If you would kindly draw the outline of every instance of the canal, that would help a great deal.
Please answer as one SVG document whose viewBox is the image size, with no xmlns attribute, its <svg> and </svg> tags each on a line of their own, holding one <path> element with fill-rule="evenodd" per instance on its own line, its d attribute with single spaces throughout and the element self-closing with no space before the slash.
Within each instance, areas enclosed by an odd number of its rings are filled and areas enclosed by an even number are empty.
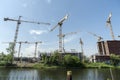
<svg viewBox="0 0 120 80">
<path fill-rule="evenodd" d="M 67 70 L 65 69 L 50 70 L 46 70 L 32 69 L 12 69 L 0 68 L 0 80 L 66 80 L 66 74 Z M 73 76 L 72 74 L 73 80 L 107 80 L 107 78 L 111 79 L 110 73 L 110 69 L 73 69 L 71 70 L 73 74 Z M 112 69 L 112 73 L 113 73 L 114 80 L 119 80 L 120 78 L 120 70 L 118 69 Z"/>
</svg>

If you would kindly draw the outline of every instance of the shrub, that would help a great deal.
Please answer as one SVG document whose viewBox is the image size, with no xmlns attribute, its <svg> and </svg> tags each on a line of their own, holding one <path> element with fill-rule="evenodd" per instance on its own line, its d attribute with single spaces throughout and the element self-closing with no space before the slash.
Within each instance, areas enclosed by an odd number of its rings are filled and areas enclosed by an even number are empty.
<svg viewBox="0 0 120 80">
<path fill-rule="evenodd" d="M 80 59 L 76 56 L 66 55 L 65 54 L 63 63 L 65 67 L 84 67 L 84 64 L 80 62 Z"/>
</svg>

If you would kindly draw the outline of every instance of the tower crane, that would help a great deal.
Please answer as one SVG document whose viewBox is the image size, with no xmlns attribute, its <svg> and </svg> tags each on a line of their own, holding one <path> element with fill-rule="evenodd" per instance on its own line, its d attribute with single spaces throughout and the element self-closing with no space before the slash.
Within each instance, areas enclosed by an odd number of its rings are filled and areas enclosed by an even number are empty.
<svg viewBox="0 0 120 80">
<path fill-rule="evenodd" d="M 40 41 L 38 42 L 28 42 L 28 44 L 35 44 L 35 47 L 34 58 L 36 58 L 36 55 L 38 43 L 43 43 Z"/>
<path fill-rule="evenodd" d="M 69 35 L 77 34 L 79 32 L 69 32 L 71 33 L 62 34 L 61 36 L 63 41 L 62 40 L 63 43 L 63 47 L 62 45 L 63 52 L 65 52 L 64 43 L 64 38 Z M 57 36 L 60 37 L 60 35 Z"/>
<path fill-rule="evenodd" d="M 98 39 L 98 42 L 102 40 L 103 38 L 102 37 L 95 34 L 91 32 L 87 32 L 92 35 Z"/>
<path fill-rule="evenodd" d="M 62 35 L 61 37 L 62 33 L 62 26 L 64 21 L 68 19 L 68 14 L 67 14 L 57 23 L 58 24 L 54 26 L 50 31 L 52 31 L 59 26 L 59 36 L 60 34 L 59 39 L 59 52 L 62 52 Z"/>
<path fill-rule="evenodd" d="M 4 21 L 13 21 L 17 22 L 16 30 L 15 33 L 13 46 L 12 51 L 12 62 L 13 64 L 14 58 L 15 48 L 17 40 L 18 33 L 19 29 L 19 24 L 20 26 L 21 22 L 29 23 L 40 24 L 50 25 L 50 23 L 39 22 L 29 21 L 21 20 L 22 15 L 21 17 L 20 15 L 18 19 L 16 19 L 4 18 Z"/>
<path fill-rule="evenodd" d="M 80 42 L 82 55 L 82 60 L 84 63 L 84 55 L 83 46 L 83 42 L 81 38 L 80 37 Z"/>
<path fill-rule="evenodd" d="M 115 40 L 115 38 L 112 27 L 111 21 L 112 13 L 110 13 L 106 22 L 107 26 L 109 26 L 112 39 Z"/>
<path fill-rule="evenodd" d="M 24 42 L 25 44 L 28 43 L 27 41 L 23 42 L 24 41 L 20 41 L 15 43 L 19 43 L 19 47 L 18 54 L 18 60 L 20 56 L 21 47 Z M 21 60 L 22 60 L 22 59 L 21 58 Z"/>
<path fill-rule="evenodd" d="M 103 55 L 105 50 L 104 49 L 104 42 L 100 40 L 104 40 L 103 39 L 102 37 L 90 32 L 87 32 L 90 34 L 94 36 L 98 39 L 98 42 L 100 42 L 102 47 L 103 53 Z M 97 46 L 98 52 L 100 55 L 100 51 L 98 47 Z"/>
<path fill-rule="evenodd" d="M 20 43 L 19 44 L 19 48 L 18 53 L 18 58 L 19 60 L 21 49 L 21 47 L 23 43 L 25 44 L 29 42 L 26 41 L 20 41 L 15 43 Z M 13 43 L 15 42 L 2 42 L 5 43 Z"/>
</svg>

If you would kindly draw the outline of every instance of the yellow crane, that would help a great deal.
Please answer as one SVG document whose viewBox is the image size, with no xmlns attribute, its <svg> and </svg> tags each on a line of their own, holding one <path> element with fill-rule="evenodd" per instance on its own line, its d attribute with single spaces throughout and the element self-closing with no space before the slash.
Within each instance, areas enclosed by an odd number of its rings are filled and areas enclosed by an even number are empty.
<svg viewBox="0 0 120 80">
<path fill-rule="evenodd" d="M 62 49 L 62 37 L 63 39 L 62 34 L 62 26 L 64 21 L 68 19 L 68 15 L 67 14 L 57 23 L 58 24 L 54 26 L 50 31 L 52 31 L 59 26 L 59 36 L 60 34 L 59 39 L 59 51 L 60 53 L 63 52 Z"/>
<path fill-rule="evenodd" d="M 13 21 L 17 22 L 17 23 L 15 34 L 14 39 L 13 43 L 14 41 L 12 51 L 13 51 L 12 54 L 12 64 L 14 60 L 14 58 L 15 48 L 17 40 L 18 33 L 19 29 L 19 24 L 20 26 L 21 22 L 30 23 L 39 24 L 50 25 L 50 23 L 38 22 L 33 21 L 29 21 L 21 20 L 22 15 L 21 17 L 20 15 L 18 19 L 16 19 L 4 18 L 4 21 Z"/>
</svg>

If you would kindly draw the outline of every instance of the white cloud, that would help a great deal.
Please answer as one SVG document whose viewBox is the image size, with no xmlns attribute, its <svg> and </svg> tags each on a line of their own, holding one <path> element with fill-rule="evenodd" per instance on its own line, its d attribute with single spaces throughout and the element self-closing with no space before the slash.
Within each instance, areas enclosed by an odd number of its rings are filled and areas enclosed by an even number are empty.
<svg viewBox="0 0 120 80">
<path fill-rule="evenodd" d="M 28 56 L 33 57 L 34 55 L 35 49 L 35 45 L 34 44 L 30 46 L 25 48 L 23 51 L 23 53 L 24 51 L 23 56 Z"/>
<path fill-rule="evenodd" d="M 28 47 L 24 48 L 24 50 L 22 52 L 24 57 L 34 57 L 35 49 L 35 45 L 33 45 L 35 44 L 31 45 Z M 38 45 L 37 49 L 36 56 L 38 56 L 38 52 L 50 52 L 55 50 L 54 46 L 52 49 L 51 47 L 47 48 L 44 47 L 44 48 L 40 45 Z"/>
<path fill-rule="evenodd" d="M 44 33 L 48 33 L 47 32 L 46 30 L 31 30 L 29 31 L 31 35 L 32 34 L 40 35 Z"/>
<path fill-rule="evenodd" d="M 70 42 L 76 38 L 76 36 L 72 36 L 74 37 L 71 37 L 64 39 L 64 43 L 66 43 Z"/>
</svg>

